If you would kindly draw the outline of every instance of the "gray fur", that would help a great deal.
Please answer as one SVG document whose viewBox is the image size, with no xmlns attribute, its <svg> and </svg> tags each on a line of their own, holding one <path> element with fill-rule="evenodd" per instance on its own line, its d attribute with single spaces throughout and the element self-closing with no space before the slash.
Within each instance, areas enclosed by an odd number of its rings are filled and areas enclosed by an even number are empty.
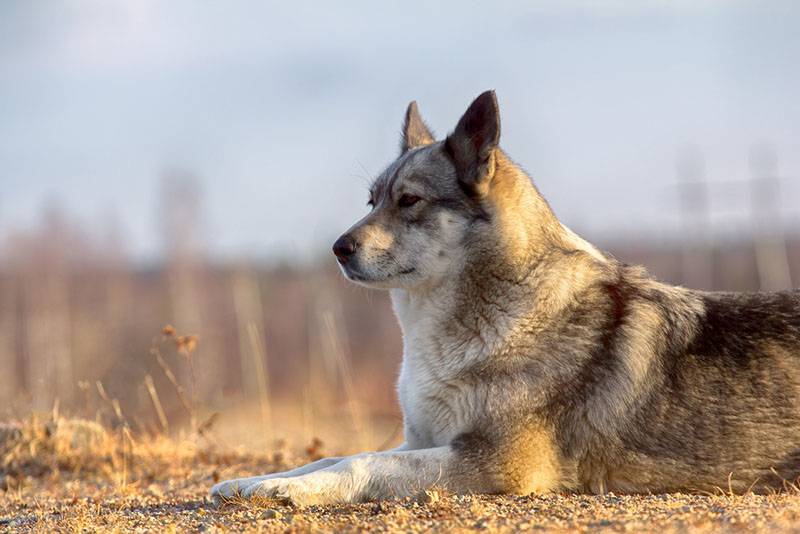
<svg viewBox="0 0 800 534">
<path fill-rule="evenodd" d="M 427 142 L 410 147 L 376 179 L 370 193 L 375 208 L 347 232 L 358 244 L 355 255 L 341 267 L 346 277 L 362 285 L 389 289 L 404 337 L 404 353 L 398 391 L 405 418 L 405 444 L 396 451 L 353 456 L 324 469 L 278 483 L 263 479 L 252 491 L 257 494 L 283 491 L 298 502 L 335 502 L 395 497 L 439 483 L 459 492 L 526 493 L 548 491 L 619 492 L 712 491 L 718 489 L 769 491 L 800 476 L 800 292 L 752 294 L 708 293 L 662 284 L 638 267 L 628 266 L 601 252 L 562 226 L 526 174 L 483 134 L 500 130 L 494 93 L 481 95 L 446 142 Z M 401 197 L 411 194 L 421 200 L 402 208 Z M 477 141 L 469 133 L 482 132 Z"/>
</svg>

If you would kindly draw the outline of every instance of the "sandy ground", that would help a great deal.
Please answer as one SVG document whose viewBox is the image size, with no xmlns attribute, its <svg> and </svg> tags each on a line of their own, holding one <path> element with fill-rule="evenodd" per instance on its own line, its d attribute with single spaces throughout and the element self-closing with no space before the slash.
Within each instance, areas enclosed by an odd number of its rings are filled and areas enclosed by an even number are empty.
<svg viewBox="0 0 800 534">
<path fill-rule="evenodd" d="M 123 433 L 102 436 L 102 430 L 64 425 L 56 431 L 43 425 L 29 425 L 0 445 L 0 531 L 75 532 L 189 532 L 257 531 L 262 532 L 460 532 L 464 531 L 513 532 L 529 529 L 544 532 L 602 531 L 650 532 L 725 531 L 800 532 L 800 495 L 795 491 L 770 496 L 682 495 L 619 496 L 553 495 L 517 497 L 508 496 L 448 495 L 434 491 L 401 501 L 353 505 L 295 508 L 273 501 L 239 503 L 216 507 L 207 497 L 208 488 L 217 480 L 283 470 L 331 452 L 318 442 L 294 449 L 282 445 L 268 454 L 254 455 L 208 447 L 202 440 L 179 440 L 157 437 L 127 439 Z"/>
<path fill-rule="evenodd" d="M 549 532 L 585 531 L 666 532 L 696 532 L 743 531 L 784 532 L 800 531 L 800 497 L 787 495 L 727 497 L 677 495 L 615 496 L 554 495 L 519 497 L 483 496 L 446 496 L 428 495 L 420 502 L 412 500 L 297 509 L 267 502 L 216 507 L 204 496 L 211 479 L 199 473 L 187 481 L 167 481 L 123 490 L 90 482 L 75 482 L 47 487 L 35 485 L 20 493 L 4 496 L 0 508 L 0 529 L 6 531 L 74 532 L 99 531 L 180 531 L 222 532 L 227 531 L 305 532 L 335 531 L 340 532 L 452 532 L 467 531 L 512 532 L 526 530 Z"/>
</svg>

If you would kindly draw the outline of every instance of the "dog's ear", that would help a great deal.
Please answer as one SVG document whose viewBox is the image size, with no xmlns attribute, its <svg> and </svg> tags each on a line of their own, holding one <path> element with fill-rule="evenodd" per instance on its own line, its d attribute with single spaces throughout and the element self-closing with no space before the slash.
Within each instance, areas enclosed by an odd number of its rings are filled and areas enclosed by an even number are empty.
<svg viewBox="0 0 800 534">
<path fill-rule="evenodd" d="M 491 90 L 483 93 L 475 99 L 461 118 L 452 134 L 448 136 L 445 142 L 445 149 L 454 162 L 460 183 L 473 196 L 485 196 L 495 169 L 495 150 L 498 146 L 500 134 L 499 108 L 495 92 Z"/>
<path fill-rule="evenodd" d="M 411 149 L 431 144 L 435 142 L 434 136 L 420 115 L 416 101 L 411 101 L 407 108 L 403 125 L 401 143 L 401 153 L 404 153 Z"/>
</svg>

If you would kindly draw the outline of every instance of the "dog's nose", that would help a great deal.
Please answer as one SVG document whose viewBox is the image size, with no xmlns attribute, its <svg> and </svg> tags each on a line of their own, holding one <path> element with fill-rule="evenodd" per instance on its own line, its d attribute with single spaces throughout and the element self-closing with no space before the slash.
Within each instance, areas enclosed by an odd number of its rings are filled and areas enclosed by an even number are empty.
<svg viewBox="0 0 800 534">
<path fill-rule="evenodd" d="M 355 240 L 349 235 L 343 235 L 333 244 L 333 252 L 336 256 L 339 262 L 343 264 L 347 262 L 352 255 L 356 252 L 357 244 Z"/>
</svg>

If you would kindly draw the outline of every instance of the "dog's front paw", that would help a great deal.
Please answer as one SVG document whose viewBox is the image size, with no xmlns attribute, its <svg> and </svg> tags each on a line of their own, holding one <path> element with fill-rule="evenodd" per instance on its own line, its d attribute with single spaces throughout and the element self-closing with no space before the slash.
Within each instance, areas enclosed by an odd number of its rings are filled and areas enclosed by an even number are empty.
<svg viewBox="0 0 800 534">
<path fill-rule="evenodd" d="M 321 487 L 318 483 L 314 474 L 310 474 L 305 476 L 288 478 L 281 478 L 265 480 L 251 485 L 244 492 L 246 497 L 274 498 L 298 506 L 305 506 L 315 504 L 332 504 L 344 501 L 338 496 L 338 492 L 332 491 L 334 488 Z"/>
<path fill-rule="evenodd" d="M 226 501 L 238 498 L 249 498 L 252 494 L 252 487 L 267 478 L 266 477 L 253 477 L 228 480 L 214 485 L 210 491 L 210 495 L 216 504 L 224 503 Z"/>
<path fill-rule="evenodd" d="M 211 491 L 211 496 L 217 504 L 222 503 L 228 500 L 239 498 L 245 499 L 262 498 L 271 498 L 278 499 L 297 506 L 305 506 L 315 504 L 330 504 L 350 501 L 335 487 L 331 487 L 327 484 L 320 484 L 319 477 L 310 474 L 305 476 L 282 478 L 271 478 L 259 477 L 231 480 L 215 485 Z"/>
</svg>

